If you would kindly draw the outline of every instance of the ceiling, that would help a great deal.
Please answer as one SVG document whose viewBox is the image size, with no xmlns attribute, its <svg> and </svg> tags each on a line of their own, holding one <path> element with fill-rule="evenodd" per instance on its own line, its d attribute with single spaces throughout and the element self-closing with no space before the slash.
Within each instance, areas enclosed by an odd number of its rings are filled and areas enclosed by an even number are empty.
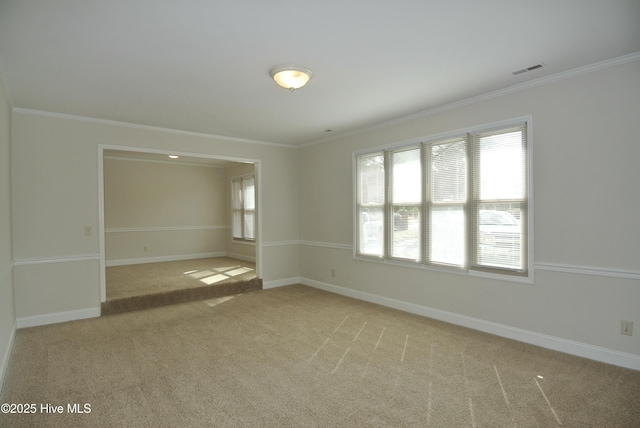
<svg viewBox="0 0 640 428">
<path fill-rule="evenodd" d="M 265 142 L 296 145 L 322 141 L 366 127 L 588 65 L 640 52 L 640 0 L 483 0 L 328 0 L 309 2 L 286 0 L 241 0 L 227 1 L 195 0 L 0 0 L 0 63 L 14 107 L 118 121 Z M 307 86 L 293 92 L 278 87 L 270 78 L 270 69 L 281 64 L 300 64 L 313 70 L 314 76 Z M 541 63 L 544 67 L 514 76 L 512 72 Z"/>
</svg>

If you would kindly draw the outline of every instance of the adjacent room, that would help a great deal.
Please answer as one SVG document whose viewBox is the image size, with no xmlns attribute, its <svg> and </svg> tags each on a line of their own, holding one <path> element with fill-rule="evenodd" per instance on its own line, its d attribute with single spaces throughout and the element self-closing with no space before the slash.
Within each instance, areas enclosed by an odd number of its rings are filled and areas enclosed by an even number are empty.
<svg viewBox="0 0 640 428">
<path fill-rule="evenodd" d="M 640 3 L 636 0 L 429 1 L 219 2 L 184 1 L 2 0 L 0 8 L 0 426 L 198 426 L 615 427 L 640 426 L 640 181 L 638 127 L 640 104 Z"/>
<path fill-rule="evenodd" d="M 165 304 L 219 296 L 242 291 L 261 288 L 256 270 L 255 226 L 258 222 L 255 206 L 255 164 L 234 162 L 218 158 L 196 157 L 106 149 L 102 152 L 103 170 L 104 255 L 106 299 L 102 305 L 102 314 L 157 306 Z"/>
</svg>

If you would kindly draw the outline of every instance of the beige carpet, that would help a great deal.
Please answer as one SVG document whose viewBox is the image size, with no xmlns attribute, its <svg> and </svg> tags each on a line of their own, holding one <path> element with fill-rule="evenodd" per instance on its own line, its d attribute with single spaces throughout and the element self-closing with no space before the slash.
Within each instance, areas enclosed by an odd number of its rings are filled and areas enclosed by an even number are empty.
<svg viewBox="0 0 640 428">
<path fill-rule="evenodd" d="M 0 415 L 0 427 L 111 427 L 115 426 L 138 427 L 363 427 L 367 426 L 410 427 L 640 427 L 640 373 L 531 346 L 301 286 L 291 286 L 208 300 L 18 331 L 0 403 L 36 403 L 38 414 Z M 41 414 L 40 407 L 44 402 L 65 407 L 65 414 Z M 90 404 L 90 414 L 67 414 L 68 404 Z"/>
<path fill-rule="evenodd" d="M 107 300 L 158 293 L 176 290 L 199 287 L 207 285 L 218 285 L 233 282 L 249 280 L 256 277 L 255 263 L 228 257 L 220 257 L 177 261 L 106 267 L 106 284 Z"/>
</svg>

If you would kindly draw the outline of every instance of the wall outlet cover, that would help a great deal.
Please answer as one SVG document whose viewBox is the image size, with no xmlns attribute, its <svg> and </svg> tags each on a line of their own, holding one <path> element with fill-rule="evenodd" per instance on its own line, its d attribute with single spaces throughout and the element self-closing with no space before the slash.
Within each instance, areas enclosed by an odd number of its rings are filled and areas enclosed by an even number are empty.
<svg viewBox="0 0 640 428">
<path fill-rule="evenodd" d="M 623 336 L 624 335 L 632 336 L 633 330 L 633 322 L 631 321 L 622 320 L 621 323 L 621 328 L 620 332 Z"/>
</svg>

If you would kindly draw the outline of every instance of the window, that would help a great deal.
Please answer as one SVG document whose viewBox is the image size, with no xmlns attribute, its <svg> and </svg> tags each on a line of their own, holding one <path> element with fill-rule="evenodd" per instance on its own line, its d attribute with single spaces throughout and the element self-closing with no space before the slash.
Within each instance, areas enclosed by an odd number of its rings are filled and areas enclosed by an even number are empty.
<svg viewBox="0 0 640 428">
<path fill-rule="evenodd" d="M 448 138 L 387 148 L 371 153 L 357 154 L 355 158 L 356 176 L 356 255 L 365 258 L 413 263 L 430 266 L 441 266 L 459 269 L 522 276 L 528 276 L 529 173 L 527 121 L 505 126 L 475 130 Z"/>
<path fill-rule="evenodd" d="M 255 240 L 255 179 L 253 175 L 232 178 L 232 238 L 238 240 Z"/>
</svg>

